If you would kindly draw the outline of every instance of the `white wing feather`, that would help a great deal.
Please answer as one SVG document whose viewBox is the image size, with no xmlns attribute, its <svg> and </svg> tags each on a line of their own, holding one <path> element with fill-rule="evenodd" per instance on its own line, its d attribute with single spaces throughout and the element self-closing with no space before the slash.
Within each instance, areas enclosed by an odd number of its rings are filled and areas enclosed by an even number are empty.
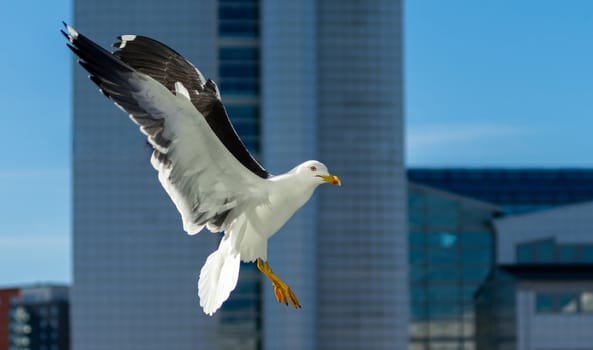
<svg viewBox="0 0 593 350">
<path fill-rule="evenodd" d="M 268 197 L 268 181 L 257 176 L 242 165 L 226 148 L 211 129 L 204 118 L 183 94 L 175 95 L 155 80 L 141 73 L 133 73 L 129 81 L 135 88 L 134 97 L 143 108 L 154 117 L 164 119 L 165 125 L 163 136 L 172 141 L 167 150 L 166 155 L 171 164 L 160 163 L 153 158 L 152 164 L 159 173 L 159 180 L 175 204 L 182 217 L 184 230 L 190 234 L 198 233 L 204 225 L 198 225 L 191 220 L 193 211 L 198 210 L 208 217 L 236 207 L 248 202 L 254 204 L 266 202 Z"/>
</svg>

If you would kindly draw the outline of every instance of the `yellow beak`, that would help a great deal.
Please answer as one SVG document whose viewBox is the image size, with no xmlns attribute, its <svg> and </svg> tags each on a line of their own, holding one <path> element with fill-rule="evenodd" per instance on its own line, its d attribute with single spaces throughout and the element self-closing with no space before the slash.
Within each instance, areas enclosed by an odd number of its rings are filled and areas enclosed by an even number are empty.
<svg viewBox="0 0 593 350">
<path fill-rule="evenodd" d="M 338 176 L 330 174 L 326 176 L 322 175 L 317 175 L 317 176 L 322 178 L 325 182 L 338 186 L 341 186 L 341 182 Z"/>
</svg>

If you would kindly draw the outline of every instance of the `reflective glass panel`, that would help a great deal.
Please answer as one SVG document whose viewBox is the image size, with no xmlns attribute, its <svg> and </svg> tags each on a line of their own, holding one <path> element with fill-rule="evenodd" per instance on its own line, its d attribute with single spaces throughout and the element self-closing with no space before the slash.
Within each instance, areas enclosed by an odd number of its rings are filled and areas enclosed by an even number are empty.
<svg viewBox="0 0 593 350">
<path fill-rule="evenodd" d="M 558 302 L 559 312 L 564 313 L 573 313 L 577 312 L 577 308 L 579 300 L 579 295 L 574 293 L 563 293 L 557 295 Z"/>
<path fill-rule="evenodd" d="M 424 266 L 420 265 L 411 265 L 410 270 L 410 280 L 412 283 L 425 281 L 427 277 L 427 272 Z"/>
<path fill-rule="evenodd" d="M 535 260 L 534 252 L 534 248 L 532 243 L 522 243 L 517 245 L 516 250 L 516 259 L 518 263 L 533 263 Z"/>
<path fill-rule="evenodd" d="M 473 247 L 464 247 L 461 251 L 461 258 L 464 264 L 480 264 L 487 265 L 491 264 L 492 260 L 492 255 L 493 253 L 491 247 L 483 247 L 475 246 Z"/>
<path fill-rule="evenodd" d="M 451 319 L 447 319 L 431 320 L 429 324 L 429 330 L 431 337 L 459 337 L 461 333 L 461 324 L 457 319 L 453 318 Z"/>
<path fill-rule="evenodd" d="M 461 278 L 460 274 L 460 270 L 457 264 L 452 264 L 435 264 L 427 267 L 427 279 L 431 282 L 456 282 Z"/>
<path fill-rule="evenodd" d="M 577 247 L 572 245 L 559 245 L 558 247 L 557 245 L 558 258 L 558 262 L 565 263 L 572 263 L 577 262 L 578 258 L 577 257 Z"/>
<path fill-rule="evenodd" d="M 428 232 L 427 235 L 427 241 L 429 245 L 442 247 L 449 248 L 453 247 L 458 244 L 458 237 L 456 233 L 452 232 Z"/>
<path fill-rule="evenodd" d="M 461 241 L 463 246 L 475 246 L 475 245 L 484 247 L 488 249 L 492 246 L 492 236 L 489 232 L 483 231 L 470 231 L 466 232 L 461 232 Z"/>
<path fill-rule="evenodd" d="M 541 313 L 548 313 L 553 311 L 553 295 L 548 293 L 536 293 L 536 312 Z"/>
<path fill-rule="evenodd" d="M 425 234 L 422 232 L 411 232 L 409 236 L 409 244 L 412 246 L 421 246 L 425 244 L 426 243 Z"/>
<path fill-rule="evenodd" d="M 429 317 L 432 319 L 439 318 L 437 319 L 444 318 L 448 318 L 455 317 L 459 315 L 460 309 L 460 305 L 454 302 L 447 303 L 431 303 L 427 305 Z"/>
<path fill-rule="evenodd" d="M 538 262 L 543 263 L 549 263 L 554 262 L 555 258 L 555 247 L 554 240 L 543 240 L 536 243 L 537 254 L 537 258 Z"/>
<path fill-rule="evenodd" d="M 581 249 L 581 261 L 585 263 L 593 263 L 593 246 L 589 245 L 585 246 L 582 246 Z"/>
<path fill-rule="evenodd" d="M 580 307 L 582 312 L 591 313 L 593 313 L 593 292 L 582 292 L 580 295 Z"/>
<path fill-rule="evenodd" d="M 467 281 L 483 281 L 486 277 L 490 269 L 490 265 L 480 265 L 475 264 L 471 265 L 463 265 L 463 279 Z"/>
<path fill-rule="evenodd" d="M 428 259 L 429 263 L 432 264 L 447 263 L 454 264 L 458 263 L 459 259 L 459 255 L 455 247 L 441 248 L 434 247 L 430 247 L 427 251 Z"/>
<path fill-rule="evenodd" d="M 422 302 L 426 301 L 427 295 L 426 288 L 423 286 L 412 286 L 410 289 L 410 300 L 418 302 Z"/>
<path fill-rule="evenodd" d="M 438 341 L 434 340 L 436 341 L 430 341 L 430 349 L 441 350 L 459 350 L 459 346 L 458 342 L 454 341 Z"/>
<path fill-rule="evenodd" d="M 460 286 L 456 285 L 430 285 L 428 288 L 428 293 L 429 301 L 450 301 L 454 302 L 459 300 L 461 295 Z"/>
<path fill-rule="evenodd" d="M 412 301 L 411 306 L 411 316 L 412 320 L 423 320 L 427 319 L 427 310 L 426 303 Z"/>
</svg>

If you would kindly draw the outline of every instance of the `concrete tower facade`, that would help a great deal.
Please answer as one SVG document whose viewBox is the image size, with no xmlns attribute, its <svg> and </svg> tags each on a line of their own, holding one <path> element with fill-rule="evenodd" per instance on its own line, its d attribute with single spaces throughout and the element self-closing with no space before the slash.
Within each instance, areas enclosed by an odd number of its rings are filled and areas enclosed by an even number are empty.
<svg viewBox="0 0 593 350">
<path fill-rule="evenodd" d="M 269 243 L 270 266 L 295 290 L 304 308 L 296 310 L 276 304 L 270 285 L 257 274 L 245 273 L 257 294 L 256 313 L 229 312 L 230 306 L 210 318 L 202 314 L 195 293 L 197 273 L 208 254 L 215 248 L 219 237 L 205 233 L 193 238 L 183 234 L 178 213 L 162 189 L 148 161 L 150 149 L 134 124 L 100 95 L 80 68 L 74 67 L 74 286 L 72 292 L 72 343 L 74 349 L 221 349 L 240 344 L 266 349 L 390 349 L 407 347 L 408 298 L 407 285 L 406 190 L 403 163 L 403 124 L 401 3 L 390 0 L 365 1 L 257 1 L 210 0 L 187 2 L 92 0 L 75 0 L 76 28 L 106 46 L 119 34 L 132 33 L 153 36 L 182 53 L 207 76 L 220 81 L 221 92 L 231 114 L 240 113 L 257 118 L 240 120 L 258 139 L 249 146 L 272 173 L 284 172 L 306 159 L 318 158 L 343 179 L 343 188 L 322 186 L 314 197 Z M 256 78 L 245 76 L 246 69 L 232 69 L 237 57 L 244 61 L 256 57 Z M 249 289 L 243 288 L 233 293 L 229 302 Z M 238 311 L 246 299 L 234 299 Z M 241 29 L 251 34 L 241 37 Z"/>
</svg>

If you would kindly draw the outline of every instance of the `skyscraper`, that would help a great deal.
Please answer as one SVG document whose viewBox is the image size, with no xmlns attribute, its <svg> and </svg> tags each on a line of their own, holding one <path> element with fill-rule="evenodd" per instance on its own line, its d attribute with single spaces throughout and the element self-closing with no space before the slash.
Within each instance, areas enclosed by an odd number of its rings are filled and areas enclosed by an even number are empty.
<svg viewBox="0 0 593 350">
<path fill-rule="evenodd" d="M 18 295 L 12 298 L 9 307 L 9 350 L 20 350 L 55 349 L 66 350 L 70 349 L 69 333 L 69 306 L 68 287 L 56 285 L 36 285 L 20 288 Z"/>
<path fill-rule="evenodd" d="M 101 96 L 78 67 L 74 71 L 74 284 L 72 294 L 73 349 L 162 349 L 231 348 L 237 344 L 254 349 L 361 349 L 406 348 L 408 308 L 405 185 L 403 154 L 401 8 L 400 1 L 262 1 L 211 0 L 186 2 L 91 0 L 75 0 L 74 13 L 76 28 L 106 46 L 118 35 L 128 33 L 148 35 L 167 43 L 193 62 L 207 76 L 219 82 L 224 103 L 246 144 L 272 173 L 284 172 L 305 159 L 319 158 L 343 179 L 343 188 L 323 188 L 269 243 L 269 263 L 297 294 L 304 308 L 298 311 L 277 304 L 270 287 L 250 264 L 242 267 L 240 285 L 214 317 L 205 316 L 199 308 L 195 291 L 197 275 L 207 255 L 214 249 L 220 236 L 205 233 L 193 238 L 183 234 L 178 213 L 161 188 L 148 161 L 150 151 L 135 125 Z"/>
</svg>

